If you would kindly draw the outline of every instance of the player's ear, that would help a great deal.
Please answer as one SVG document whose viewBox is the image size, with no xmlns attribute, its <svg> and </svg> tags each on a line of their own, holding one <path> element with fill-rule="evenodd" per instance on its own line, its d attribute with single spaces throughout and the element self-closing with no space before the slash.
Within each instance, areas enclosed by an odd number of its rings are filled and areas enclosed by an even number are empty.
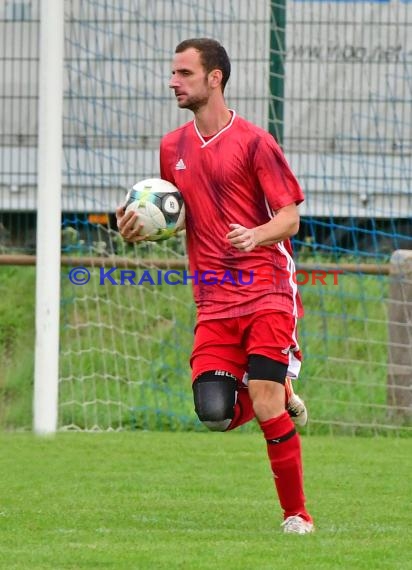
<svg viewBox="0 0 412 570">
<path fill-rule="evenodd" d="M 219 69 L 213 69 L 209 74 L 209 83 L 210 87 L 215 88 L 221 85 L 222 81 L 222 76 L 223 78 L 222 71 Z"/>
</svg>

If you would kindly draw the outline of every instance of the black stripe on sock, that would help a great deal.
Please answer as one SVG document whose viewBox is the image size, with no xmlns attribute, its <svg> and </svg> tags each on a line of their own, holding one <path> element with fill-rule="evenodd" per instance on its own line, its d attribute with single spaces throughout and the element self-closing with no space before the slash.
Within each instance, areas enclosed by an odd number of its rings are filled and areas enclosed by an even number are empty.
<svg viewBox="0 0 412 570">
<path fill-rule="evenodd" d="M 296 429 L 294 427 L 291 431 L 280 437 L 279 438 L 269 439 L 266 440 L 268 444 L 272 444 L 273 445 L 281 443 L 286 441 L 292 438 L 296 433 Z"/>
</svg>

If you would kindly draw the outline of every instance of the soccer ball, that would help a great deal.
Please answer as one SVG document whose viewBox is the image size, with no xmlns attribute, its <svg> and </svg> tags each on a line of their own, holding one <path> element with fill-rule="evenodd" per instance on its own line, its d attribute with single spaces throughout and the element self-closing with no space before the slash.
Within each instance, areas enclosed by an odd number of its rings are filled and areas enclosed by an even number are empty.
<svg viewBox="0 0 412 570">
<path fill-rule="evenodd" d="M 140 224 L 144 224 L 139 235 L 148 235 L 147 241 L 156 241 L 167 239 L 183 228 L 185 224 L 185 209 L 182 196 L 178 189 L 171 183 L 165 180 L 157 178 L 150 178 L 138 182 L 130 189 L 126 197 L 126 202 L 125 206 L 126 212 L 132 210 L 137 212 L 139 216 L 136 222 L 136 227 Z"/>
</svg>

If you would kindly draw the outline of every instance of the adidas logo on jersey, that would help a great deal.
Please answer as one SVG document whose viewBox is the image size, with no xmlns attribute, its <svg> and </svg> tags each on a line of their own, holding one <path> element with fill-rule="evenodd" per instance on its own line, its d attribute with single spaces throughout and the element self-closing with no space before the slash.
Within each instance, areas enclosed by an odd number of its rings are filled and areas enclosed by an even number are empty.
<svg viewBox="0 0 412 570">
<path fill-rule="evenodd" d="M 182 158 L 180 158 L 176 164 L 175 169 L 177 170 L 181 170 L 186 169 L 186 166 Z"/>
</svg>

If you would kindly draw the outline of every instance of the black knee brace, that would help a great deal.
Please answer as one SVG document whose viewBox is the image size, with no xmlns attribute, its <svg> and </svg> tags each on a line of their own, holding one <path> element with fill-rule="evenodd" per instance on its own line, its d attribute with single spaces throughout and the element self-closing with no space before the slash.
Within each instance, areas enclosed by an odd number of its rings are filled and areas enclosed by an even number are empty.
<svg viewBox="0 0 412 570">
<path fill-rule="evenodd" d="M 270 380 L 284 385 L 287 373 L 288 365 L 274 360 L 265 356 L 256 354 L 250 354 L 248 360 L 248 372 L 249 380 L 259 379 L 260 380 Z"/>
<path fill-rule="evenodd" d="M 231 374 L 224 371 L 219 370 L 204 372 L 194 380 L 193 387 L 195 410 L 199 418 L 209 429 L 217 431 L 224 431 L 229 425 L 234 413 L 234 407 L 236 400 L 236 395 L 237 379 Z"/>
</svg>

